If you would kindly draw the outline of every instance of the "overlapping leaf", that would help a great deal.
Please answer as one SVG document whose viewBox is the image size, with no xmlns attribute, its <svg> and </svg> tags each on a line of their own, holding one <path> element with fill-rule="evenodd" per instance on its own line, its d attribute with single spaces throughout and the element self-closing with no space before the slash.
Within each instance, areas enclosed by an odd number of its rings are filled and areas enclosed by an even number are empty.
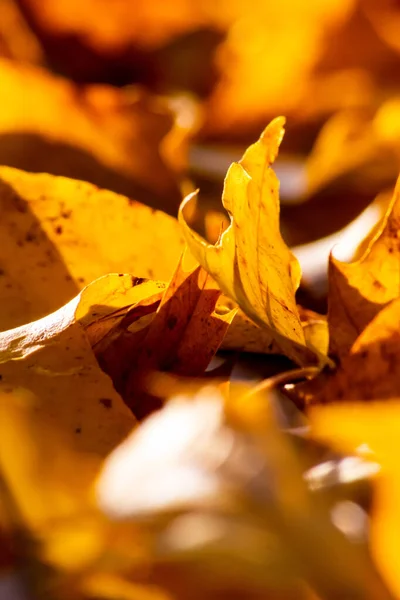
<svg viewBox="0 0 400 600">
<path fill-rule="evenodd" d="M 2 217 L 0 223 L 0 299 L 1 305 L 0 330 L 5 330 L 36 319 L 57 309 L 71 299 L 88 283 L 110 272 L 125 272 L 153 279 L 169 279 L 185 245 L 176 221 L 164 214 L 125 197 L 97 188 L 90 184 L 44 174 L 30 174 L 4 167 L 0 171 L 0 206 Z"/>
<path fill-rule="evenodd" d="M 180 201 L 179 177 L 182 165 L 166 161 L 162 154 L 162 145 L 167 137 L 176 130 L 181 141 L 183 131 L 189 132 L 192 120 L 186 115 L 184 126 L 178 125 L 174 114 L 165 100 L 150 95 L 140 88 L 119 89 L 104 85 L 93 85 L 82 88 L 63 78 L 54 76 L 44 70 L 0 59 L 1 80 L 0 85 L 0 100 L 2 107 L 0 118 L 0 163 L 33 172 L 43 172 L 80 179 L 148 203 L 157 208 L 165 208 L 174 214 Z"/>
<path fill-rule="evenodd" d="M 400 213 L 399 184 L 396 189 L 386 215 L 379 230 L 361 258 L 352 264 L 341 263 L 331 255 L 329 267 L 329 304 L 328 319 L 330 338 L 329 348 L 331 353 L 340 358 L 346 355 L 357 338 L 365 328 L 384 306 L 400 295 L 400 260 L 398 232 L 400 228 Z"/>
<path fill-rule="evenodd" d="M 193 377 L 203 374 L 222 341 L 236 311 L 235 309 L 219 313 L 214 309 L 221 292 L 208 275 L 190 256 L 186 255 L 180 261 L 174 275 L 162 295 L 151 296 L 147 301 L 127 311 L 123 319 L 116 322 L 108 336 L 94 343 L 94 350 L 99 361 L 105 371 L 110 374 L 117 388 L 137 415 L 142 416 L 153 410 L 154 402 L 144 390 L 146 380 L 153 371 L 165 371 Z"/>
<path fill-rule="evenodd" d="M 295 294 L 300 282 L 300 269 L 299 264 L 282 239 L 279 227 L 279 183 L 271 166 L 276 157 L 283 134 L 284 119 L 280 118 L 273 121 L 266 129 L 258 142 L 250 146 L 239 163 L 232 164 L 226 177 L 223 195 L 223 204 L 231 217 L 231 223 L 215 246 L 210 245 L 190 228 L 185 217 L 194 196 L 189 196 L 181 206 L 179 217 L 189 248 L 197 259 L 218 283 L 224 293 L 231 297 L 253 321 L 261 327 L 267 328 L 281 350 L 288 356 L 301 364 L 312 361 L 312 352 L 307 349 L 304 334 L 295 301 Z"/>
<path fill-rule="evenodd" d="M 234 392 L 225 400 L 216 388 L 208 387 L 201 390 L 193 397 L 182 395 L 171 399 L 167 406 L 146 421 L 109 456 L 104 465 L 97 487 L 97 495 L 101 508 L 113 518 L 135 521 L 144 518 L 152 523 L 152 534 L 156 537 L 155 558 L 165 564 L 174 563 L 178 577 L 192 574 L 193 586 L 209 597 L 214 597 L 215 589 L 234 589 L 247 597 L 271 595 L 287 599 L 313 597 L 312 591 L 322 598 L 349 596 L 391 598 L 364 549 L 350 542 L 332 523 L 328 505 L 323 498 L 316 498 L 307 488 L 301 472 L 301 462 L 294 452 L 290 438 L 277 428 L 271 408 L 265 397 Z M 203 569 L 189 570 L 192 563 Z M 160 452 L 155 452 L 155 444 L 160 445 Z M 186 534 L 188 527 L 191 532 L 190 539 Z"/>
</svg>

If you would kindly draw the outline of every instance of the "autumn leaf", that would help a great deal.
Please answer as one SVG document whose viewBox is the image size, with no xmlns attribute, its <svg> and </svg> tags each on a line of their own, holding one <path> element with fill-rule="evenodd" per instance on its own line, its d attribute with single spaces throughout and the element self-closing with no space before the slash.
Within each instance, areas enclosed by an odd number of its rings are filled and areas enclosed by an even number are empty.
<svg viewBox="0 0 400 600">
<path fill-rule="evenodd" d="M 272 333 L 265 328 L 260 327 L 252 321 L 239 309 L 235 315 L 233 320 L 227 331 L 221 346 L 222 349 L 253 353 L 268 354 L 280 354 L 281 350 L 278 345 Z M 320 354 L 321 358 L 327 355 L 328 347 L 328 327 L 326 317 L 315 312 L 304 308 L 298 305 L 298 310 L 306 342 L 309 347 L 314 349 L 316 353 Z M 222 297 L 220 301 L 222 306 L 232 307 L 235 305 L 225 297 Z"/>
<path fill-rule="evenodd" d="M 5 394 L 22 387 L 38 397 L 37 411 L 46 415 L 59 431 L 68 431 L 79 449 L 96 453 L 105 453 L 133 427 L 135 420 L 115 390 L 110 379 L 99 368 L 88 339 L 76 316 L 79 312 L 82 297 L 81 311 L 85 305 L 85 291 L 55 313 L 38 321 L 0 334 L 0 362 L 1 388 Z M 126 301 L 132 289 L 132 300 L 137 293 L 131 277 L 121 278 L 115 275 L 114 295 L 120 303 Z M 91 295 L 91 308 L 108 304 L 108 311 L 114 310 L 110 297 L 110 291 L 106 288 L 107 294 L 102 293 L 103 286 L 101 281 L 95 285 L 98 293 Z M 97 305 L 92 304 L 93 298 L 97 298 Z"/>
<path fill-rule="evenodd" d="M 146 378 L 154 371 L 165 371 L 192 377 L 202 375 L 218 349 L 235 314 L 235 309 L 217 312 L 215 308 L 221 292 L 205 271 L 186 253 L 182 257 L 172 278 L 162 295 L 152 295 L 145 301 L 127 311 L 123 319 L 115 323 L 110 333 L 94 345 L 94 351 L 102 367 L 110 376 L 127 403 L 137 416 L 145 416 L 154 406 L 154 402 L 145 389 Z"/>
<path fill-rule="evenodd" d="M 184 394 L 171 398 L 165 407 L 146 420 L 106 459 L 96 487 L 99 507 L 115 521 L 149 523 L 155 540 L 155 561 L 175 565 L 177 578 L 187 577 L 192 564 L 198 566 L 192 576 L 194 589 L 203 589 L 203 597 L 215 589 L 234 589 L 248 595 L 256 592 L 288 599 L 313 597 L 311 590 L 320 597 L 343 597 L 390 598 L 365 549 L 352 543 L 333 525 L 328 505 L 322 497 L 316 497 L 308 490 L 302 474 L 301 461 L 296 455 L 289 436 L 277 428 L 271 405 L 264 396 L 235 392 L 225 399 L 216 388 L 209 386 L 192 395 Z"/>
<path fill-rule="evenodd" d="M 165 99 L 151 95 L 141 88 L 118 89 L 105 85 L 93 85 L 80 87 L 65 79 L 52 75 L 44 69 L 0 59 L 1 80 L 0 85 L 0 101 L 2 108 L 0 119 L 0 164 L 35 172 L 43 172 L 83 180 L 145 202 L 156 208 L 164 208 L 173 214 L 177 209 L 181 196 L 179 184 L 182 174 L 182 157 L 174 164 L 170 153 L 168 161 L 163 155 L 163 145 L 168 138 L 174 138 L 178 156 L 185 137 L 189 137 L 192 121 L 189 106 L 186 105 L 185 120 L 179 119 Z"/>
<path fill-rule="evenodd" d="M 372 458 L 380 464 L 380 471 L 376 478 L 376 485 L 371 522 L 371 550 L 379 569 L 396 598 L 400 595 L 400 581 L 399 577 L 400 567 L 398 544 L 400 532 L 400 525 L 398 509 L 400 498 L 400 485 L 398 459 L 400 450 L 399 445 L 400 407 L 397 398 L 385 402 L 359 403 L 315 407 L 310 411 L 311 433 L 315 438 L 324 442 L 329 442 L 334 449 Z"/>
<path fill-rule="evenodd" d="M 2 310 L 0 314 L 0 330 L 8 329 L 41 317 L 55 310 L 73 298 L 85 285 L 107 273 L 125 272 L 152 279 L 169 279 L 185 245 L 178 224 L 173 218 L 127 198 L 105 190 L 101 190 L 90 184 L 44 174 L 29 174 L 3 166 L 0 170 L 0 208 L 2 216 L 0 223 L 0 299 Z"/>
<path fill-rule="evenodd" d="M 93 499 L 93 484 L 105 455 L 99 446 L 95 451 L 88 451 L 76 444 L 76 435 L 70 434 L 61 422 L 56 423 L 51 414 L 42 410 L 42 399 L 19 387 L 11 392 L 0 391 L 0 429 L 2 441 L 0 452 L 0 470 L 1 478 L 0 501 L 6 508 L 4 518 L 13 543 L 16 567 L 23 566 L 14 572 L 34 597 L 85 600 L 92 597 L 89 590 L 95 587 L 93 580 L 97 575 L 105 581 L 101 597 L 111 600 L 119 590 L 126 590 L 124 598 L 137 598 L 134 592 L 142 591 L 144 598 L 158 598 L 155 590 L 126 579 L 126 569 L 140 568 L 148 564 L 149 556 L 144 537 L 137 526 L 110 524 L 98 510 Z M 107 429 L 107 410 L 96 424 Z M 166 597 L 160 591 L 160 599 Z"/>
<path fill-rule="evenodd" d="M 282 239 L 279 227 L 279 212 L 278 181 L 274 171 L 270 168 L 276 157 L 283 134 L 284 119 L 280 118 L 274 120 L 266 129 L 258 142 L 249 147 L 240 162 L 232 164 L 226 177 L 222 201 L 231 218 L 231 223 L 215 246 L 209 244 L 190 228 L 185 216 L 195 196 L 188 196 L 180 208 L 179 217 L 188 246 L 196 258 L 217 282 L 223 292 L 238 303 L 240 307 L 255 323 L 269 331 L 282 352 L 300 364 L 312 361 L 312 353 L 307 347 L 295 300 L 295 293 L 299 285 L 301 276 L 299 264 Z"/>
<path fill-rule="evenodd" d="M 110 274 L 95 281 L 64 307 L 40 320 L 0 334 L 0 425 L 2 441 L 0 453 L 0 469 L 2 480 L 0 504 L 2 508 L 5 494 L 7 532 L 19 531 L 18 556 L 35 565 L 35 587 L 39 588 L 39 598 L 46 594 L 50 586 L 57 598 L 64 599 L 63 586 L 73 590 L 75 598 L 87 598 L 80 592 L 90 586 L 85 577 L 94 575 L 97 567 L 105 576 L 110 569 L 116 577 L 115 568 L 107 565 L 118 565 L 117 570 L 146 560 L 138 531 L 125 528 L 124 533 L 106 523 L 92 502 L 91 487 L 103 459 L 136 425 L 136 420 L 116 391 L 111 380 L 99 367 L 91 346 L 104 338 L 126 309 L 159 294 L 164 285 L 127 275 Z M 42 573 L 43 564 L 53 570 L 45 577 Z M 117 589 L 118 577 L 113 589 Z"/>
<path fill-rule="evenodd" d="M 346 356 L 342 360 L 336 371 L 310 384 L 312 395 L 309 400 L 314 404 L 357 400 L 363 401 L 382 400 L 400 396 L 400 356 L 399 351 L 400 333 L 400 299 L 396 299 L 380 311 L 368 325 L 357 339 Z"/>
<path fill-rule="evenodd" d="M 340 262 L 331 255 L 329 265 L 329 274 L 328 319 L 330 340 L 329 345 L 330 354 L 341 359 L 346 355 L 357 338 L 383 307 L 400 295 L 400 262 L 398 232 L 400 227 L 400 188 L 398 183 L 386 215 L 374 237 L 360 259 L 348 264 Z"/>
</svg>

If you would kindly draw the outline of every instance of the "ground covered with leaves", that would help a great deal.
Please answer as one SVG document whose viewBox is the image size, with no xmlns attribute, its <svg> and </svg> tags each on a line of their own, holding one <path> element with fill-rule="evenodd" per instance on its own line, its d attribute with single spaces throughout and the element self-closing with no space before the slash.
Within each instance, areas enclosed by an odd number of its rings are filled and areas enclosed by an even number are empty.
<svg viewBox="0 0 400 600">
<path fill-rule="evenodd" d="M 400 167 L 400 11 L 397 2 L 365 0 L 199 3 L 189 0 L 117 2 L 57 0 L 0 0 L 0 557 L 0 600 L 315 600 L 400 598 L 400 467 L 397 447 L 400 437 L 400 184 L 396 182 Z"/>
</svg>

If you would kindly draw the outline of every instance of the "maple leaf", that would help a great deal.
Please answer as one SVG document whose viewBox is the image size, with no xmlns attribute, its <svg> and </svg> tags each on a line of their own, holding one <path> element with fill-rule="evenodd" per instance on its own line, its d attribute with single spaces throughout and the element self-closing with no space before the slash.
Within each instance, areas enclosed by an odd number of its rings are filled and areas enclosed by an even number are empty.
<svg viewBox="0 0 400 600">
<path fill-rule="evenodd" d="M 295 293 L 299 285 L 301 276 L 299 264 L 282 239 L 279 227 L 279 200 L 278 193 L 279 183 L 271 165 L 275 160 L 283 134 L 284 118 L 277 118 L 266 128 L 259 141 L 248 148 L 240 162 L 232 164 L 226 176 L 222 201 L 231 218 L 231 223 L 215 246 L 210 245 L 189 227 L 185 216 L 194 199 L 193 194 L 186 198 L 180 208 L 179 217 L 187 243 L 194 256 L 217 282 L 223 292 L 238 303 L 242 310 L 258 325 L 267 329 L 283 353 L 300 364 L 312 361 L 313 354 L 306 346 L 306 342 L 295 300 Z"/>
<path fill-rule="evenodd" d="M 119 272 L 135 273 L 139 277 L 155 279 L 169 279 L 185 245 L 177 221 L 163 213 L 107 190 L 100 190 L 91 184 L 45 174 L 31 174 L 5 167 L 0 167 L 0 209 L 2 216 L 0 224 L 0 299 L 2 309 L 0 316 L 0 331 L 37 319 L 55 310 L 73 298 L 85 285 L 106 273 Z"/>
<path fill-rule="evenodd" d="M 329 290 L 328 301 L 329 353 L 335 357 L 344 358 L 357 338 L 381 309 L 400 295 L 400 265 L 398 232 L 400 228 L 400 183 L 398 182 L 386 214 L 378 230 L 360 259 L 348 264 L 340 262 L 331 255 L 329 263 Z"/>
</svg>

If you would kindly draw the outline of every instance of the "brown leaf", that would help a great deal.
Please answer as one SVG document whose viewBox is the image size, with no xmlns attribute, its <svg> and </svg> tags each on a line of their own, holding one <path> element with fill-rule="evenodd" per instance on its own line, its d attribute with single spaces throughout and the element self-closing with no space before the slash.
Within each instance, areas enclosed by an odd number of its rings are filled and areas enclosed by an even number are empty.
<svg viewBox="0 0 400 600">
<path fill-rule="evenodd" d="M 0 210 L 2 217 L 0 221 L 0 300 L 2 308 L 0 316 L 0 330 L 8 329 L 41 317 L 57 309 L 71 299 L 88 283 L 109 272 L 130 272 L 140 277 L 168 279 L 173 271 L 184 245 L 177 221 L 161 212 L 157 212 L 139 203 L 108 191 L 98 189 L 90 184 L 44 174 L 30 174 L 4 167 L 0 171 Z"/>
<path fill-rule="evenodd" d="M 353 343 L 371 321 L 385 305 L 400 295 L 400 248 L 398 234 L 400 227 L 400 185 L 398 183 L 386 215 L 377 233 L 362 257 L 353 263 L 345 264 L 330 256 L 329 271 L 328 320 L 330 337 L 329 348 L 330 354 L 342 358 L 348 353 Z"/>
<path fill-rule="evenodd" d="M 197 376 L 203 373 L 221 344 L 227 329 L 235 313 L 235 309 L 218 314 L 214 309 L 221 292 L 205 271 L 186 253 L 182 258 L 173 276 L 160 301 L 159 295 L 154 295 L 127 312 L 125 318 L 116 325 L 110 335 L 94 347 L 96 355 L 103 368 L 111 377 L 127 403 L 137 416 L 143 416 L 153 408 L 154 402 L 145 392 L 145 380 L 152 371 L 166 371 L 187 376 Z"/>
<path fill-rule="evenodd" d="M 400 299 L 396 299 L 380 311 L 367 326 L 352 346 L 348 355 L 343 358 L 336 372 L 322 380 L 314 382 L 318 389 L 313 388 L 309 390 L 314 393 L 310 398 L 311 403 L 328 403 L 338 401 L 351 401 L 355 400 L 366 401 L 400 397 Z"/>
</svg>

